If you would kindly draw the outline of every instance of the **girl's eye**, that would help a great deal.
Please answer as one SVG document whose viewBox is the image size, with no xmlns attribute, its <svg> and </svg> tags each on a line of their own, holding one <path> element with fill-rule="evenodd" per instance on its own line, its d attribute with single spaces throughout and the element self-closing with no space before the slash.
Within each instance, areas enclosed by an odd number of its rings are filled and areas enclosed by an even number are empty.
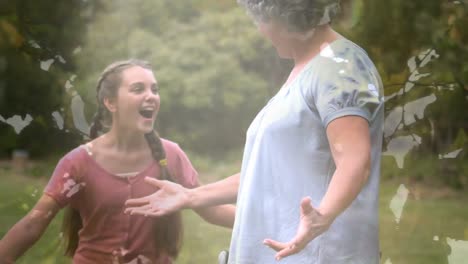
<svg viewBox="0 0 468 264">
<path fill-rule="evenodd" d="M 160 89 L 158 86 L 154 86 L 152 87 L 152 91 L 154 94 L 158 94 Z"/>
<path fill-rule="evenodd" d="M 141 92 L 144 88 L 145 87 L 141 84 L 136 84 L 132 85 L 132 90 L 136 92 Z"/>
</svg>

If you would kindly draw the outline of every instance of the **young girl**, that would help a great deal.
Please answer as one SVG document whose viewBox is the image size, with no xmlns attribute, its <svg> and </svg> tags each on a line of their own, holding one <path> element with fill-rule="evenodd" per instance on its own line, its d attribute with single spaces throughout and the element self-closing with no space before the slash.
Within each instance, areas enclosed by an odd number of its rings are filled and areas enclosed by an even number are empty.
<svg viewBox="0 0 468 264">
<path fill-rule="evenodd" d="M 64 219 L 64 234 L 68 241 L 65 253 L 73 257 L 73 263 L 170 263 L 177 257 L 181 244 L 181 219 L 179 213 L 156 219 L 138 215 L 124 214 L 124 203 L 127 199 L 141 197 L 152 193 L 157 190 L 144 182 L 145 176 L 174 181 L 188 188 L 199 186 L 197 173 L 184 153 L 177 144 L 160 138 L 153 128 L 160 105 L 159 89 L 151 68 L 146 62 L 134 60 L 113 63 L 104 70 L 97 84 L 98 109 L 90 130 L 91 141 L 74 149 L 63 157 L 58 164 L 42 196 L 32 210 L 9 231 L 0 242 L 0 263 L 12 263 L 37 241 L 53 218 L 62 207 L 69 206 L 68 211 Z M 231 227 L 235 208 L 229 206 L 195 210 L 206 220 L 215 224 Z"/>
</svg>

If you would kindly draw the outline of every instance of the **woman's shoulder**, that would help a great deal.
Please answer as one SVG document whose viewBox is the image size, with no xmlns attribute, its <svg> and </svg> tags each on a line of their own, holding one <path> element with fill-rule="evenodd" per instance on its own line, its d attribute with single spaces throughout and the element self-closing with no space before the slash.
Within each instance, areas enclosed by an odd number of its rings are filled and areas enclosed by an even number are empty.
<svg viewBox="0 0 468 264">
<path fill-rule="evenodd" d="M 313 71 L 313 76 L 324 79 L 328 81 L 333 79 L 351 75 L 358 76 L 362 75 L 366 76 L 371 72 L 377 74 L 376 68 L 365 50 L 351 40 L 345 38 L 341 38 L 322 47 L 312 71 Z"/>
</svg>

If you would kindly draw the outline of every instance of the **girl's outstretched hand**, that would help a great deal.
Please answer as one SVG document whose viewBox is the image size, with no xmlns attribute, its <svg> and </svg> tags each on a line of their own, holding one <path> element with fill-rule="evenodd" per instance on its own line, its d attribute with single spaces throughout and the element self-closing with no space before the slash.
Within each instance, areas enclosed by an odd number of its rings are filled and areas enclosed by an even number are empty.
<svg viewBox="0 0 468 264">
<path fill-rule="evenodd" d="M 165 180 L 158 180 L 147 176 L 144 181 L 158 188 L 156 192 L 147 196 L 139 198 L 127 200 L 125 204 L 126 206 L 125 213 L 130 214 L 134 214 L 148 216 L 161 216 L 169 214 L 185 208 L 187 205 L 189 200 L 188 193 L 189 190 L 178 184 Z"/>
<path fill-rule="evenodd" d="M 263 243 L 278 252 L 277 253 L 274 258 L 278 261 L 283 258 L 298 253 L 312 240 L 327 230 L 331 224 L 333 220 L 323 215 L 315 208 L 311 205 L 311 201 L 309 197 L 306 197 L 302 199 L 300 207 L 300 220 L 298 229 L 295 237 L 288 242 L 280 242 L 270 239 L 265 239 Z"/>
</svg>

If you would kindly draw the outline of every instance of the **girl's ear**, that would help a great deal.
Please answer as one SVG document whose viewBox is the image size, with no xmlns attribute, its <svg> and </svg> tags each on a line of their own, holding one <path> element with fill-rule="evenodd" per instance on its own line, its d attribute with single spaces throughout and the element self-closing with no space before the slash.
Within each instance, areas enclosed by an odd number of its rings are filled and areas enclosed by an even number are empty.
<svg viewBox="0 0 468 264">
<path fill-rule="evenodd" d="M 109 112 L 114 113 L 116 112 L 117 108 L 116 104 L 116 100 L 115 99 L 105 98 L 104 98 L 103 102 L 105 106 L 108 110 Z"/>
</svg>

